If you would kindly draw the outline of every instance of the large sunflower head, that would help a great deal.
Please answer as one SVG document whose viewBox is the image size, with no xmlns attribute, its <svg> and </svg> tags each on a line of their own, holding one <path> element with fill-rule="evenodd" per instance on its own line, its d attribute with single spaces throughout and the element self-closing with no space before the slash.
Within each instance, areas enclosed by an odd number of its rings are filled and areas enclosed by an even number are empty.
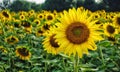
<svg viewBox="0 0 120 72">
<path fill-rule="evenodd" d="M 110 23 L 105 23 L 103 27 L 104 27 L 104 33 L 105 35 L 110 37 L 110 36 L 114 37 L 115 34 L 118 34 L 118 30 L 114 24 Z"/>
<path fill-rule="evenodd" d="M 65 13 L 61 16 L 60 23 L 56 25 L 58 25 L 58 28 L 56 29 L 56 33 L 55 37 L 57 42 L 59 43 L 61 48 L 64 48 L 64 53 L 69 55 L 73 54 L 74 55 L 79 54 L 77 55 L 81 58 L 84 53 L 87 54 L 88 54 L 88 49 L 92 50 L 96 50 L 97 49 L 96 45 L 94 41 L 97 41 L 102 39 L 101 35 L 100 37 L 101 32 L 99 30 L 99 26 L 98 26 L 94 23 L 96 22 L 95 20 L 93 21 L 91 16 L 88 16 L 88 10 L 85 10 L 81 11 L 78 7 L 77 11 L 74 7 L 73 9 L 69 9 L 68 13 L 67 11 L 62 12 Z"/>
<path fill-rule="evenodd" d="M 49 32 L 50 33 L 45 34 L 45 38 L 43 44 L 43 46 L 48 53 L 57 54 L 62 51 L 62 47 L 61 49 L 59 45 L 57 41 L 56 43 L 56 40 L 55 35 L 56 35 L 52 27 Z"/>
<path fill-rule="evenodd" d="M 18 46 L 17 48 L 16 46 L 16 50 L 15 53 L 16 51 L 16 56 L 19 56 L 21 58 L 19 59 L 25 60 L 29 60 L 31 56 L 31 54 L 27 47 L 25 46 Z"/>
<path fill-rule="evenodd" d="M 20 40 L 15 36 L 10 36 L 6 38 L 5 37 L 5 42 L 6 42 L 13 45 L 14 44 L 18 42 Z"/>
</svg>

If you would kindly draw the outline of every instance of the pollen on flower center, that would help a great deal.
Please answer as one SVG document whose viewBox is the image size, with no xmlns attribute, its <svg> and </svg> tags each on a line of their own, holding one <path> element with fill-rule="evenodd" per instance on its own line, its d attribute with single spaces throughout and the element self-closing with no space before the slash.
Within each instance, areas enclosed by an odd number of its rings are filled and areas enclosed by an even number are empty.
<svg viewBox="0 0 120 72">
<path fill-rule="evenodd" d="M 75 22 L 73 23 L 72 23 L 67 27 L 66 32 L 66 36 L 68 40 L 72 43 L 76 44 L 80 44 L 86 42 L 88 38 L 90 33 L 89 30 L 85 24 L 79 22 Z"/>
<path fill-rule="evenodd" d="M 77 27 L 72 30 L 72 31 L 75 36 L 80 36 L 81 32 L 81 28 L 79 27 Z"/>
</svg>

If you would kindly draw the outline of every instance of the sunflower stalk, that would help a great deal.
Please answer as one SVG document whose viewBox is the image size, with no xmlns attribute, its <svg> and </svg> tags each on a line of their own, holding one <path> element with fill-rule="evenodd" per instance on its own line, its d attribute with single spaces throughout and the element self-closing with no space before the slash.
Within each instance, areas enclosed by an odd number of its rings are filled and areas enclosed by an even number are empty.
<svg viewBox="0 0 120 72">
<path fill-rule="evenodd" d="M 12 56 L 11 58 L 12 54 L 13 53 L 9 54 L 11 53 L 7 54 L 9 55 L 9 59 L 10 71 L 13 71 L 14 67 L 14 60 Z"/>
<path fill-rule="evenodd" d="M 105 66 L 104 57 L 103 56 L 102 47 L 100 47 L 100 53 L 103 65 L 104 66 Z"/>
<path fill-rule="evenodd" d="M 66 66 L 66 64 L 64 59 L 63 57 L 63 62 L 64 66 L 63 64 L 65 72 L 68 72 Z"/>
<path fill-rule="evenodd" d="M 45 72 L 47 72 L 48 67 L 47 69 L 48 66 L 48 63 L 46 61 L 45 64 Z M 46 60 L 48 60 L 48 53 L 46 56 Z"/>
<path fill-rule="evenodd" d="M 79 57 L 77 53 L 74 58 L 74 72 L 79 72 L 79 66 L 78 68 L 79 62 Z"/>
</svg>

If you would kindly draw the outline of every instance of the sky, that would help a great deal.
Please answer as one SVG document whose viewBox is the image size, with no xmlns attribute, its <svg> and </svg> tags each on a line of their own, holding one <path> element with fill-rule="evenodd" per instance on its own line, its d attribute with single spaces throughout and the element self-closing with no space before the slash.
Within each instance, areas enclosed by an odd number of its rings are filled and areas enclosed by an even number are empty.
<svg viewBox="0 0 120 72">
<path fill-rule="evenodd" d="M 36 4 L 39 4 L 44 3 L 45 0 L 26 0 L 32 2 L 36 2 Z"/>
<path fill-rule="evenodd" d="M 40 4 L 45 2 L 45 0 L 27 0 L 25 1 L 35 2 L 36 4 Z M 0 0 L 1 3 L 3 0 Z M 13 1 L 15 0 L 11 0 L 9 1 Z"/>
<path fill-rule="evenodd" d="M 104 0 L 95 0 L 95 2 L 99 4 L 100 3 Z"/>
</svg>

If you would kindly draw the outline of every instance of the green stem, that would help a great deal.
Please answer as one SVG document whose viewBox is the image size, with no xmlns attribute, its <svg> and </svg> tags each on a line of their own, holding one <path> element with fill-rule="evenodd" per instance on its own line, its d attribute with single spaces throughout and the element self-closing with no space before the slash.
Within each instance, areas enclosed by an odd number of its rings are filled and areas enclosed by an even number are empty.
<svg viewBox="0 0 120 72">
<path fill-rule="evenodd" d="M 64 58 L 62 58 L 63 60 L 63 64 L 65 72 L 67 72 L 66 65 Z"/>
<path fill-rule="evenodd" d="M 102 47 L 100 47 L 100 53 L 102 61 L 103 66 L 105 66 L 104 57 L 103 56 Z"/>
<path fill-rule="evenodd" d="M 49 66 L 47 66 L 48 54 L 46 56 L 45 68 L 45 72 L 47 72 L 47 67 Z"/>
<path fill-rule="evenodd" d="M 74 60 L 74 72 L 79 72 L 79 66 L 78 68 L 79 62 L 79 58 L 77 54 L 76 53 Z"/>
</svg>

